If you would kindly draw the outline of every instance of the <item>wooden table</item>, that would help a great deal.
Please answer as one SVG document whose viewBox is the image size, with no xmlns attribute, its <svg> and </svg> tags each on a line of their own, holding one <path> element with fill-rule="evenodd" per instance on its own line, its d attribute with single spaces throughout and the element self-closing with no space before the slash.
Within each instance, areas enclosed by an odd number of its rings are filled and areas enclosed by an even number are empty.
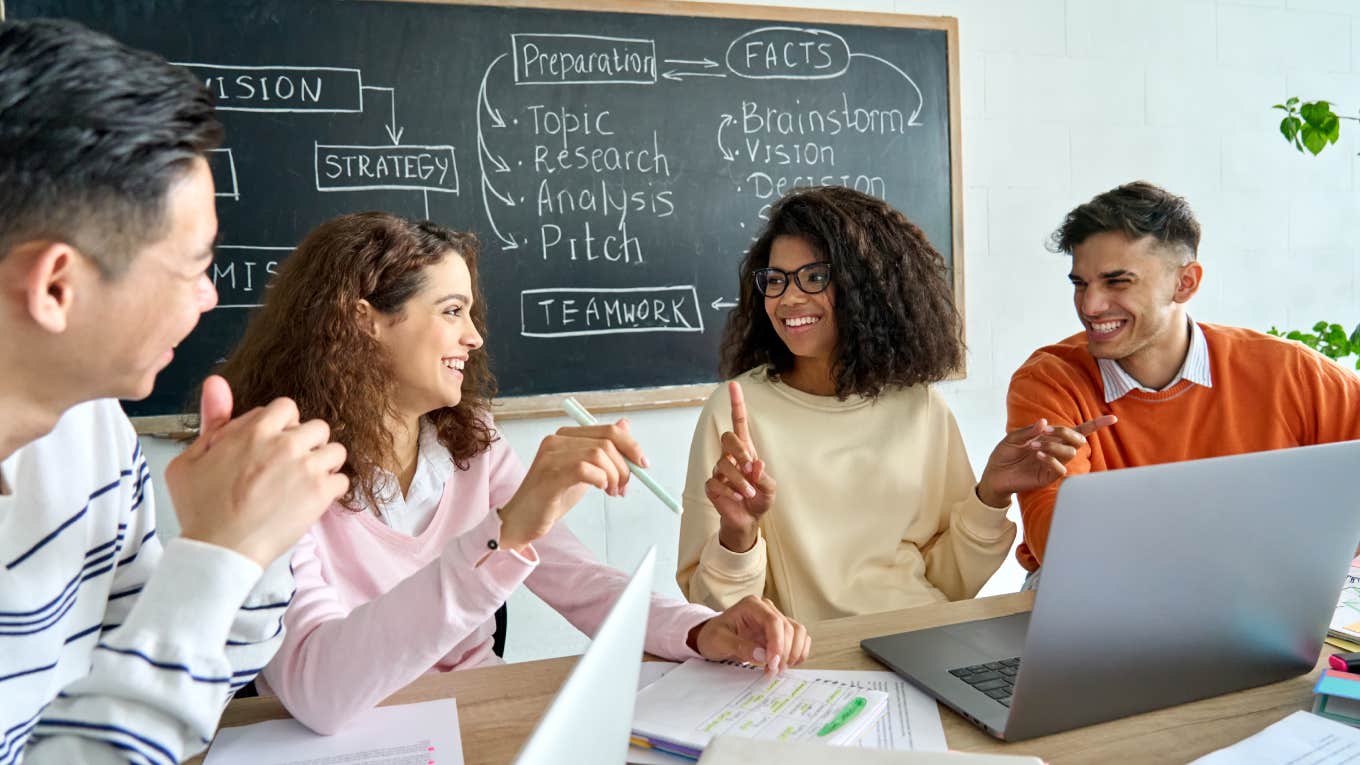
<svg viewBox="0 0 1360 765">
<path fill-rule="evenodd" d="M 940 707 L 947 740 L 952 750 L 1037 755 L 1055 765 L 1066 763 L 1183 763 L 1246 737 L 1298 710 L 1311 708 L 1312 687 L 1325 659 L 1308 675 L 1283 682 L 1010 745 L 996 741 L 945 707 Z M 406 703 L 456 697 L 465 759 L 468 765 L 503 765 L 510 762 L 577 660 L 575 656 L 424 676 L 383 703 Z M 1034 605 L 1032 592 L 1007 595 L 809 624 L 814 646 L 807 667 L 827 669 L 885 669 L 861 651 L 858 641 L 868 637 L 1026 611 Z M 289 716 L 277 701 L 271 698 L 233 701 L 224 712 L 222 725 L 233 726 Z"/>
</svg>

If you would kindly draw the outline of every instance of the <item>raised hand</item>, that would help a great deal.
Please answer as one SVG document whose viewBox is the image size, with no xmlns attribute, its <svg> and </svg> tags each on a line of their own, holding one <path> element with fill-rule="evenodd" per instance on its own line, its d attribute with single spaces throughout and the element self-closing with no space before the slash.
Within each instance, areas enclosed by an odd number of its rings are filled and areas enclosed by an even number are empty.
<svg viewBox="0 0 1360 765">
<path fill-rule="evenodd" d="M 807 659 L 811 646 L 811 640 L 804 626 L 782 614 L 769 600 L 751 594 L 698 627 L 699 632 L 694 642 L 697 651 L 706 658 L 712 660 L 732 660 L 763 664 L 767 673 L 777 673 L 781 668 L 797 666 Z"/>
<path fill-rule="evenodd" d="M 519 551 L 549 531 L 561 516 L 571 509 L 590 487 L 599 488 L 611 496 L 624 496 L 631 474 L 625 459 L 647 468 L 651 465 L 629 431 L 627 419 L 614 424 L 563 428 L 544 439 L 519 489 L 500 512 L 502 524 L 500 545 Z"/>
<path fill-rule="evenodd" d="M 771 508 L 777 484 L 756 453 L 749 431 L 749 420 L 740 383 L 731 380 L 728 384 L 734 430 L 721 434 L 722 453 L 705 485 L 705 493 L 720 515 L 719 541 L 723 546 L 736 552 L 749 551 L 756 543 L 759 518 Z"/>
<path fill-rule="evenodd" d="M 241 553 L 266 567 L 290 548 L 349 486 L 348 478 L 339 472 L 347 454 L 342 445 L 329 442 L 330 427 L 320 419 L 301 423 L 297 406 L 283 397 L 232 420 L 232 395 L 226 380 L 215 375 L 205 379 L 202 396 L 199 438 L 165 468 L 166 482 L 185 538 L 211 543 Z"/>
<path fill-rule="evenodd" d="M 1074 458 L 1081 447 L 1086 445 L 1088 436 L 1117 422 L 1115 415 L 1102 415 L 1071 428 L 1062 426 L 1050 426 L 1044 418 L 1028 426 L 1010 431 L 994 449 L 976 489 L 978 497 L 986 504 L 996 507 L 1006 507 L 1013 493 L 1041 488 L 1065 476 L 1067 472 L 1066 464 Z"/>
</svg>

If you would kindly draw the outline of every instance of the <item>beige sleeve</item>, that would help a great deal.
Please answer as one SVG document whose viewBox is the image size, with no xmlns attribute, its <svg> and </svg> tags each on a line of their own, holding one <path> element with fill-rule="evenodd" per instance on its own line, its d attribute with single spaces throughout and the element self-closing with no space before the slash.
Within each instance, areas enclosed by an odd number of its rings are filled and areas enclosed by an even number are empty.
<svg viewBox="0 0 1360 765">
<path fill-rule="evenodd" d="M 720 386 L 700 415 L 692 441 L 685 485 L 677 562 L 677 584 L 688 600 L 719 610 L 726 609 L 748 595 L 763 596 L 767 566 L 766 542 L 762 533 L 752 549 L 743 553 L 732 552 L 721 545 L 718 539 L 720 516 L 705 494 L 705 485 L 722 453 L 720 420 L 731 420 L 726 408 L 726 389 Z"/>
<path fill-rule="evenodd" d="M 1017 526 L 1006 517 L 1007 510 L 990 507 L 978 498 L 975 491 L 976 482 L 962 438 L 953 415 L 946 408 L 943 432 L 946 483 L 942 499 L 941 532 L 925 547 L 926 578 L 951 600 L 973 598 L 1001 564 L 1015 539 Z M 932 405 L 944 406 L 943 401 L 935 400 Z"/>
</svg>

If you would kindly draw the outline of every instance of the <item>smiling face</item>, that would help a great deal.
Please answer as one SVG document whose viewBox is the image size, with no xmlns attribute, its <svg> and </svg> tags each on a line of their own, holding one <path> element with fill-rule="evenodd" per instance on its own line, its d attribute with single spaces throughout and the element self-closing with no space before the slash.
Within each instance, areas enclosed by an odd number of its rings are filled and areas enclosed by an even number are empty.
<svg viewBox="0 0 1360 765">
<path fill-rule="evenodd" d="M 801 289 L 793 275 L 800 267 L 825 260 L 804 238 L 792 236 L 778 236 L 771 244 L 769 266 L 790 274 L 784 294 L 776 298 L 765 297 L 764 304 L 766 313 L 777 334 L 795 357 L 795 367 L 807 360 L 828 365 L 835 357 L 838 337 L 834 311 L 835 299 L 834 283 L 821 292 L 810 294 Z M 809 276 L 804 271 L 803 279 L 806 284 Z"/>
<path fill-rule="evenodd" d="M 1096 358 L 1126 360 L 1151 351 L 1177 346 L 1184 340 L 1186 321 L 1184 303 L 1194 292 L 1193 288 L 1187 292 L 1182 279 L 1186 269 L 1199 268 L 1195 261 L 1179 266 L 1179 261 L 1150 235 L 1133 241 L 1123 232 L 1105 232 L 1093 235 L 1073 248 L 1072 269 L 1069 277 L 1074 287 L 1074 305 L 1085 329 L 1089 352 Z"/>
<path fill-rule="evenodd" d="M 471 313 L 474 292 L 470 272 L 462 257 L 451 250 L 442 260 L 424 269 L 425 285 L 403 304 L 400 312 L 393 316 L 378 315 L 374 332 L 391 361 L 398 411 L 405 415 L 418 416 L 437 409 L 456 406 L 462 400 L 463 369 L 471 353 L 482 347 L 483 339 L 474 325 Z"/>
<path fill-rule="evenodd" d="M 211 267 L 217 226 L 213 180 L 205 159 L 195 157 L 184 174 L 170 185 L 166 193 L 165 234 L 138 254 L 124 273 L 111 280 L 95 277 L 88 279 L 88 296 L 71 322 L 84 350 L 82 377 L 97 387 L 89 395 L 139 399 L 151 394 L 157 373 L 171 362 L 174 348 L 190 333 L 203 313 L 216 306 L 217 294 L 208 274 Z"/>
</svg>

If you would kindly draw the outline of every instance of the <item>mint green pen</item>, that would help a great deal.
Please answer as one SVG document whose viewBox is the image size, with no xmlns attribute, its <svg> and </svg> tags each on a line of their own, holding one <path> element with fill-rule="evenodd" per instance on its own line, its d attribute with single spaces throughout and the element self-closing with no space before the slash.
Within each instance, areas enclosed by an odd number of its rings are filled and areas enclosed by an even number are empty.
<svg viewBox="0 0 1360 765">
<path fill-rule="evenodd" d="M 669 508 L 678 515 L 682 512 L 681 506 L 674 497 L 670 494 L 641 467 L 631 461 L 625 459 L 632 474 L 636 477 L 649 489 Z M 562 408 L 570 417 L 583 426 L 592 426 L 600 424 L 597 419 L 572 397 L 566 397 L 562 404 Z"/>
</svg>

